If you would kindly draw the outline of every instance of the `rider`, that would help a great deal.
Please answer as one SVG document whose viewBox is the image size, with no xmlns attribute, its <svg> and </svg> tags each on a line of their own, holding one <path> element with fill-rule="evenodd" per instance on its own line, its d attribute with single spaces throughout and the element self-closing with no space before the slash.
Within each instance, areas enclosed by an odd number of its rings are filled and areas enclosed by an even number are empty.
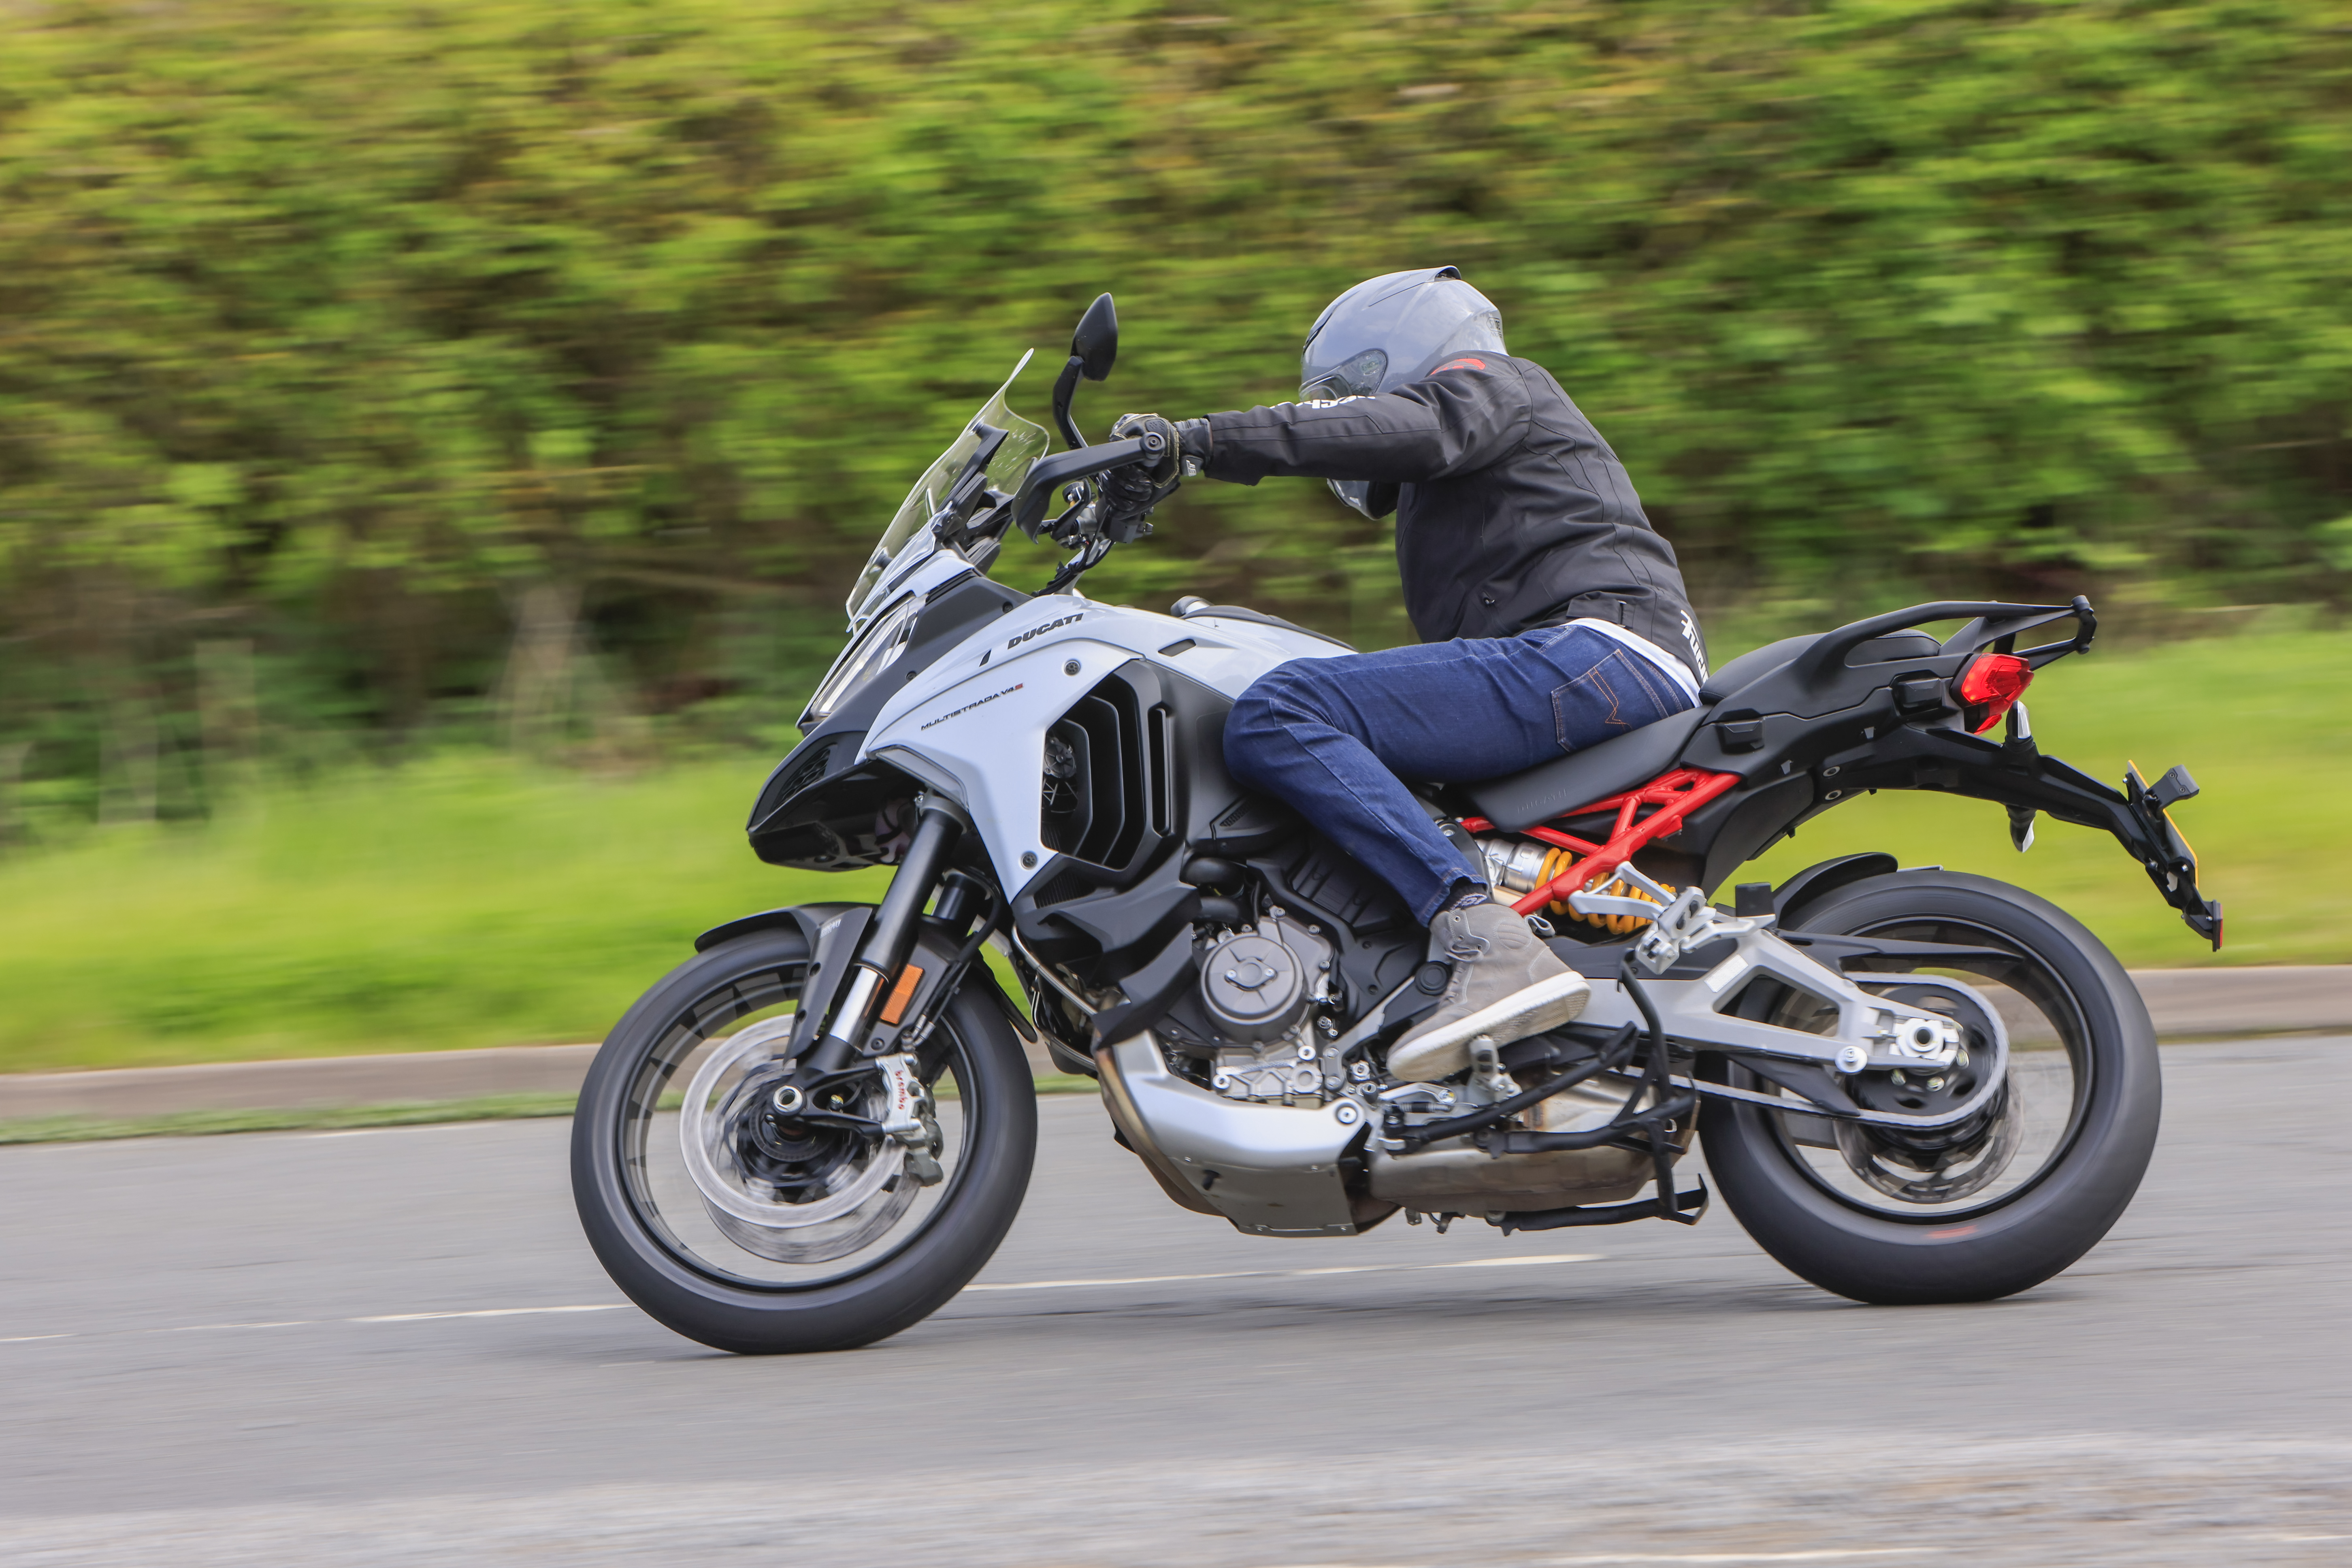
<svg viewBox="0 0 2352 1568">
<path fill-rule="evenodd" d="M 1431 931 L 1430 957 L 1451 966 L 1441 1004 L 1389 1053 L 1390 1071 L 1406 1081 L 1433 1079 L 1466 1068 L 1476 1036 L 1502 1044 L 1573 1019 L 1590 992 L 1451 843 L 1401 780 L 1468 782 L 1528 768 L 1695 706 L 1706 669 L 1705 649 L 1671 546 L 1651 527 L 1618 458 L 1548 371 L 1506 352 L 1497 309 L 1450 267 L 1381 275 L 1353 287 L 1324 310 L 1305 343 L 1299 401 L 1171 423 L 1149 413 L 1123 416 L 1114 437 L 1159 431 L 1169 454 L 1148 477 L 1162 485 L 1181 473 L 1254 485 L 1269 474 L 1324 478 L 1345 503 L 1374 520 L 1392 510 L 1407 610 L 1424 643 L 1369 654 L 1292 660 L 1265 674 L 1236 702 L 1224 731 L 1225 761 L 1236 780 L 1283 799 L 1393 887 Z"/>
</svg>

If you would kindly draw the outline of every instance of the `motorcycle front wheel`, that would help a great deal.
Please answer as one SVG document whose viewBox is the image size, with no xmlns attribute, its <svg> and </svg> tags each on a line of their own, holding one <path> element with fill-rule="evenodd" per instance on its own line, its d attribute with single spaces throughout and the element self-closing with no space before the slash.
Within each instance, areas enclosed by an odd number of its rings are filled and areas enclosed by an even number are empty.
<svg viewBox="0 0 2352 1568">
<path fill-rule="evenodd" d="M 897 1145 L 765 1113 L 764 1077 L 774 1074 L 809 963 L 803 935 L 792 928 L 755 931 L 716 945 L 667 975 L 617 1025 L 588 1071 L 575 1115 L 571 1158 L 575 1202 L 591 1247 L 618 1286 L 650 1316 L 684 1336 L 733 1353 L 781 1353 L 849 1349 L 885 1338 L 919 1321 L 957 1294 L 995 1251 L 1018 1211 L 1032 1168 L 1036 1133 L 1035 1095 L 1024 1056 L 1000 1008 L 969 985 L 949 1004 L 918 1058 L 940 1132 L 935 1168 Z M 877 1074 L 871 1088 L 852 1079 L 835 1109 L 863 1115 L 863 1095 L 881 1093 Z"/>
<path fill-rule="evenodd" d="M 1852 973 L 1855 983 L 1959 1021 L 1979 1068 L 1992 1059 L 1990 1031 L 2003 1026 L 2010 1041 L 2003 1089 L 1981 1119 L 1950 1140 L 1909 1140 L 1805 1113 L 1792 1094 L 1717 1058 L 1703 1069 L 1719 1082 L 1790 1100 L 1789 1112 L 1714 1097 L 1705 1102 L 1700 1128 L 1707 1164 L 1726 1202 L 1753 1239 L 1782 1266 L 1818 1287 L 1870 1304 L 1918 1304 L 1988 1300 L 2026 1289 L 2068 1268 L 2104 1237 L 2129 1205 L 2152 1154 L 2161 1108 L 2157 1045 L 2142 997 L 2114 956 L 2078 921 L 2035 895 L 1990 879 L 1937 869 L 1901 872 L 1857 880 L 1792 913 L 1791 930 L 1944 944 L 1974 951 L 1897 976 Z M 1962 1074 L 1857 1074 L 1856 1098 L 1913 1110 L 1977 1087 Z M 1755 1016 L 1800 1028 L 1819 1010 L 1810 998 L 1758 996 Z"/>
</svg>

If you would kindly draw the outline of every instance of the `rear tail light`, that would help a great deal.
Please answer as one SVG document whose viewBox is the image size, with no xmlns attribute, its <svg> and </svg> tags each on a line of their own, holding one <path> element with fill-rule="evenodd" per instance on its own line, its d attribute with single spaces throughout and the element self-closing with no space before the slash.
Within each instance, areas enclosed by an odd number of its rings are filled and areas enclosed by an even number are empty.
<svg viewBox="0 0 2352 1568">
<path fill-rule="evenodd" d="M 1964 710 L 1964 719 L 1972 733 L 1983 733 L 2003 719 L 2031 683 L 2033 671 L 2026 660 L 2014 655 L 1981 654 L 1963 670 L 1953 686 L 1955 698 Z"/>
</svg>

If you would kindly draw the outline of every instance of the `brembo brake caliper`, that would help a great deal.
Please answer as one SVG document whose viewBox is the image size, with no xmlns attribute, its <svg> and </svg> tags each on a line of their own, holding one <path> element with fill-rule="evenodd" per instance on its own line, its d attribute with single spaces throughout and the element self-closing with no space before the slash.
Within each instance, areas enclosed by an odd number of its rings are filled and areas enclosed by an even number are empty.
<svg viewBox="0 0 2352 1568">
<path fill-rule="evenodd" d="M 881 1131 L 907 1148 L 907 1169 L 921 1185 L 934 1185 L 943 1178 L 943 1172 L 936 1157 L 943 1141 L 929 1088 L 920 1080 L 913 1056 L 900 1052 L 873 1058 L 883 1077 L 887 1096 Z"/>
<path fill-rule="evenodd" d="M 1632 915 L 1652 922 L 1633 946 L 1634 961 L 1651 974 L 1661 977 L 1687 953 L 1728 938 L 1735 949 L 1699 979 L 1643 984 L 1667 1034 L 1686 1043 L 1815 1064 L 1843 1076 L 1873 1070 L 1949 1068 L 1967 1045 L 1961 1027 L 1949 1018 L 1868 993 L 1840 973 L 1817 962 L 1771 931 L 1777 915 L 1732 916 L 1713 908 L 1696 886 L 1674 895 L 1628 864 L 1617 874 L 1654 897 L 1655 902 L 1594 892 L 1571 892 L 1567 901 L 1581 915 Z M 1738 995 L 1743 983 L 1760 974 L 1835 1008 L 1838 1026 L 1830 1034 L 1814 1034 L 1725 1014 L 1717 1006 Z M 1998 1037 L 1997 1017 L 1988 1003 L 1982 1012 L 1995 1020 L 1994 1061 L 1985 1064 L 1982 1089 L 1958 1106 L 1929 1116 L 1832 1110 L 1832 1113 L 1895 1127 L 1927 1129 L 1963 1121 L 1997 1092 L 2005 1076 L 2006 1040 Z M 1614 1011 L 1633 1016 L 1630 1001 L 1611 1005 L 1598 989 L 1584 1020 L 1604 1024 L 1619 1022 Z M 1709 1083 L 1696 1083 L 1700 1091 L 1787 1107 L 1788 1101 Z M 1968 987 L 1938 980 L 1955 992 Z"/>
</svg>

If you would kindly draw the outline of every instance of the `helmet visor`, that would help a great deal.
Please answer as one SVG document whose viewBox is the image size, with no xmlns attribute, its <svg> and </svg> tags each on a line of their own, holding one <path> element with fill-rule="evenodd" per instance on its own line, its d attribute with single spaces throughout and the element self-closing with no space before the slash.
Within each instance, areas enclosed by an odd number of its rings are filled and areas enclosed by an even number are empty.
<svg viewBox="0 0 2352 1568">
<path fill-rule="evenodd" d="M 1326 401 L 1373 394 L 1379 390 L 1386 372 L 1388 359 L 1383 350 L 1373 348 L 1356 354 L 1301 388 L 1300 401 Z"/>
</svg>

